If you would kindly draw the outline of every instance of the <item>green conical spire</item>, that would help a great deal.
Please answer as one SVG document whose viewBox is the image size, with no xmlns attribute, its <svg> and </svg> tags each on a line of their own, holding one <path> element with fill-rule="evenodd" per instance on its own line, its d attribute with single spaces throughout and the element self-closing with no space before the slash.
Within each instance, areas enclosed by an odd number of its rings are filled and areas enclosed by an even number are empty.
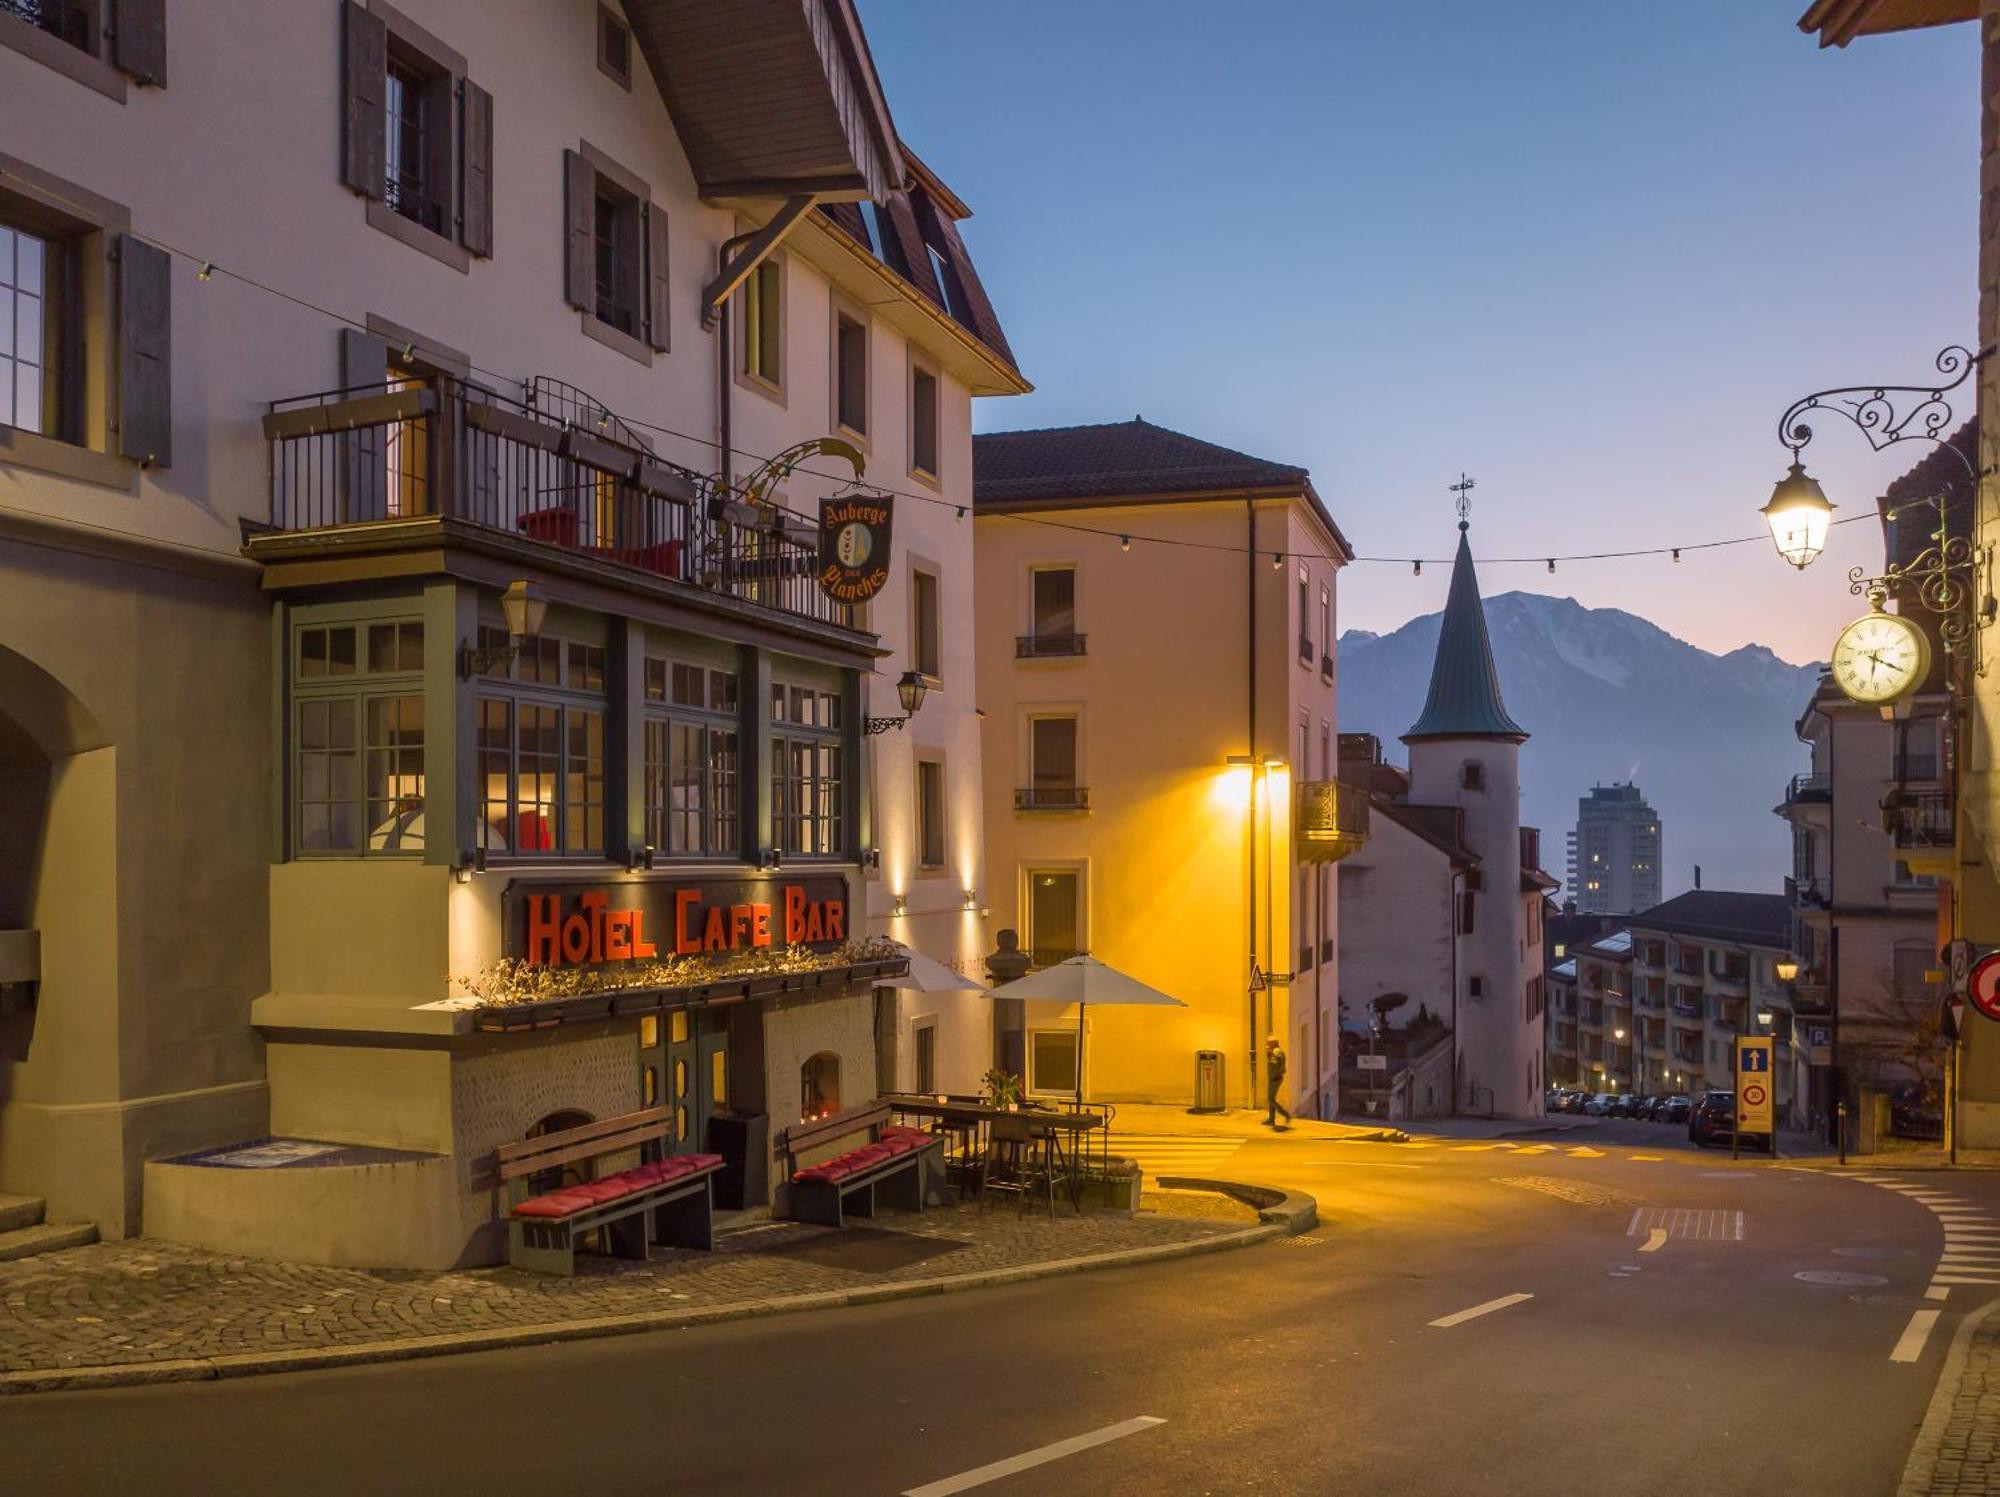
<svg viewBox="0 0 2000 1497">
<path fill-rule="evenodd" d="M 1461 519 L 1459 544 L 1436 652 L 1427 700 L 1417 723 L 1402 737 L 1405 743 L 1431 739 L 1478 738 L 1523 742 L 1530 736 L 1509 715 L 1503 703 L 1468 538 L 1468 524 Z"/>
</svg>

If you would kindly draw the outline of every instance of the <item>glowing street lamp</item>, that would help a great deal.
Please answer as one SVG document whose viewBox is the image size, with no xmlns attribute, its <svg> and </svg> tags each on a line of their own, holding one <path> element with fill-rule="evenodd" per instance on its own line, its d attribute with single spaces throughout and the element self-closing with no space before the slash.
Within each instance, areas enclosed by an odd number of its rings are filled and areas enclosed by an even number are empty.
<svg viewBox="0 0 2000 1497">
<path fill-rule="evenodd" d="M 1823 552 L 1834 508 L 1817 481 L 1808 475 L 1796 455 L 1787 475 L 1777 483 L 1770 499 L 1761 512 L 1769 524 L 1777 550 L 1784 560 L 1801 571 Z"/>
</svg>

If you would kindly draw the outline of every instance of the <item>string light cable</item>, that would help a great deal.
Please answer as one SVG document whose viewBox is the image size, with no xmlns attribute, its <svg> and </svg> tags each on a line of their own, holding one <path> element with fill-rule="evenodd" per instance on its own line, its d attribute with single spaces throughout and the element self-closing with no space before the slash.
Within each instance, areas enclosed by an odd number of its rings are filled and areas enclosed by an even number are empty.
<svg viewBox="0 0 2000 1497">
<path fill-rule="evenodd" d="M 1289 560 L 1323 560 L 1323 553 L 1277 551 L 1229 543 L 1153 535 L 1040 515 L 1009 511 L 983 517 L 1006 519 L 1114 541 L 1127 553 L 1135 544 L 1198 550 L 1237 555 L 1269 555 L 1275 570 Z M 234 281 L 349 329 L 373 335 L 367 325 L 338 311 L 153 235 L 129 234 L 136 239 L 195 267 L 199 282 Z M 1587 563 L 1666 557 L 1680 563 L 1683 553 L 1715 550 L 1770 541 L 1768 535 L 1747 535 L 1707 541 L 1553 555 L 1481 556 L 1481 566 L 1540 565 L 1553 572 L 1559 563 Z M 954 512 L 962 520 L 968 509 L 961 501 L 930 493 L 869 482 L 858 484 L 852 475 L 829 472 L 800 464 L 792 472 L 849 488 L 858 487 Z M 619 414 L 624 425 L 710 449 L 716 445 L 712 437 L 691 433 L 642 418 Z M 1425 565 L 1450 565 L 1454 558 L 1358 555 L 1349 558 L 1350 564 L 1411 566 L 1417 576 Z M 507 385 L 521 385 L 520 377 L 468 361 L 467 369 Z M 761 464 L 769 461 L 769 455 L 733 446 L 729 455 Z M 1835 526 L 1880 518 L 1872 509 L 1830 522 Z M 746 487 L 710 479 L 736 497 L 749 497 Z M 38 184 L 37 195 L 60 202 L 65 200 Z M 11 175 L 0 166 L 0 180 Z M 82 211 L 85 205 L 70 202 L 71 207 Z"/>
</svg>

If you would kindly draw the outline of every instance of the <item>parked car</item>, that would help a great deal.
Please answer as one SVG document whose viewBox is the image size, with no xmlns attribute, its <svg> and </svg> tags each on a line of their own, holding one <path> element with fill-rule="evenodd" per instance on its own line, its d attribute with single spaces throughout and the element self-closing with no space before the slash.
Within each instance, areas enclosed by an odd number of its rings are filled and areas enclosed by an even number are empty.
<svg viewBox="0 0 2000 1497">
<path fill-rule="evenodd" d="M 1734 1133 L 1735 1115 L 1735 1094 L 1731 1091 L 1706 1091 L 1694 1106 L 1688 1122 L 1689 1138 L 1701 1147 L 1730 1141 Z M 1771 1141 L 1769 1135 L 1745 1133 L 1743 1142 L 1752 1147 L 1768 1148 Z"/>
<path fill-rule="evenodd" d="M 1660 1111 L 1665 1099 L 1654 1094 L 1639 1098 L 1635 1107 L 1634 1116 L 1647 1121 L 1659 1121 Z"/>
<path fill-rule="evenodd" d="M 1693 1099 L 1685 1094 L 1667 1097 L 1663 1121 L 1676 1124 L 1687 1123 L 1693 1110 Z"/>
</svg>

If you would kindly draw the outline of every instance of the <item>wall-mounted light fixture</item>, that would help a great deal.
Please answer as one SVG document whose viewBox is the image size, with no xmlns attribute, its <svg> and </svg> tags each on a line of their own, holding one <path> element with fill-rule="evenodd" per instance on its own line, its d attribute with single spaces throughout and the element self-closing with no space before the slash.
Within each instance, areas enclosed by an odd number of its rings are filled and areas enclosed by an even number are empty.
<svg viewBox="0 0 2000 1497">
<path fill-rule="evenodd" d="M 870 869 L 879 870 L 883 862 L 880 847 L 870 847 L 863 850 L 862 861 L 863 866 Z"/>
<path fill-rule="evenodd" d="M 462 678 L 468 679 L 511 666 L 525 640 L 541 633 L 548 606 L 546 596 L 533 583 L 517 579 L 506 588 L 501 597 L 501 605 L 510 641 L 506 646 L 478 647 L 469 642 L 462 643 L 459 660 L 459 670 Z"/>
<path fill-rule="evenodd" d="M 901 717 L 870 717 L 864 724 L 866 735 L 877 735 L 893 729 L 901 729 L 920 708 L 927 691 L 927 682 L 919 672 L 910 669 L 902 675 L 897 684 L 898 697 L 905 711 Z"/>
<path fill-rule="evenodd" d="M 459 859 L 452 867 L 451 871 L 454 882 L 461 885 L 469 883 L 473 870 L 474 852 L 462 852 Z"/>
<path fill-rule="evenodd" d="M 908 912 L 907 894 L 899 893 L 894 896 L 892 908 L 892 915 L 896 917 L 905 917 Z"/>
</svg>

